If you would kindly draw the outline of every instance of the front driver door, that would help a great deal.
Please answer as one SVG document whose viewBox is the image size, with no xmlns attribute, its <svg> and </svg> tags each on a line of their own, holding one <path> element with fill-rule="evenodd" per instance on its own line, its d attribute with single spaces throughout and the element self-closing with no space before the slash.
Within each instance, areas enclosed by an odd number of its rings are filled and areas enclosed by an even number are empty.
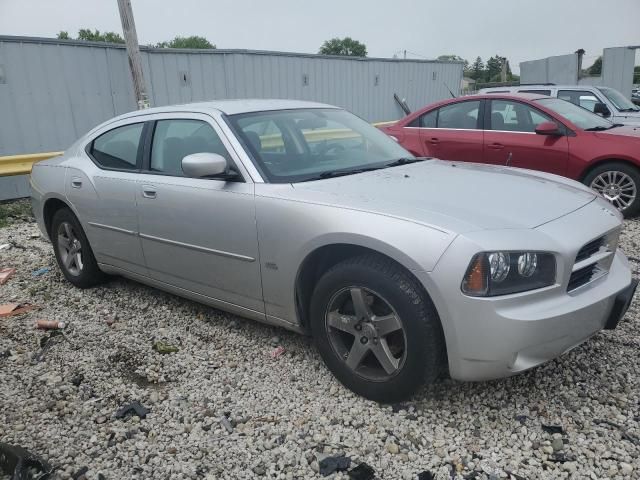
<svg viewBox="0 0 640 480">
<path fill-rule="evenodd" d="M 229 305 L 235 305 L 254 313 L 264 313 L 260 273 L 253 183 L 246 182 L 240 177 L 235 181 L 201 178 L 187 178 L 182 174 L 181 159 L 192 153 L 209 152 L 221 154 L 232 164 L 237 164 L 229 153 L 232 149 L 211 117 L 201 114 L 162 114 L 154 117 L 155 123 L 144 164 L 144 170 L 138 178 L 138 207 L 141 241 L 150 277 L 158 281 L 212 298 Z"/>
<path fill-rule="evenodd" d="M 488 102 L 485 123 L 486 128 L 484 136 L 484 162 L 499 165 L 505 165 L 542 171 L 566 176 L 568 157 L 568 143 L 566 135 L 540 135 L 535 133 L 536 125 L 546 121 L 556 121 L 544 113 L 527 104 L 517 101 L 496 99 Z"/>
</svg>

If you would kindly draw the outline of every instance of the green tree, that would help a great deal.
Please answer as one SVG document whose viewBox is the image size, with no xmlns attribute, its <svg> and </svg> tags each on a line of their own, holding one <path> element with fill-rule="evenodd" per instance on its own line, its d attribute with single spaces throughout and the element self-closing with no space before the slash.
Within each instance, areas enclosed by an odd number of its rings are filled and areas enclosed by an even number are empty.
<svg viewBox="0 0 640 480">
<path fill-rule="evenodd" d="M 69 35 L 67 31 L 61 31 L 57 34 L 57 38 L 60 39 L 70 39 Z"/>
<path fill-rule="evenodd" d="M 161 42 L 156 44 L 156 48 L 172 48 L 195 49 L 215 49 L 216 45 L 212 44 L 209 40 L 204 37 L 199 36 L 195 36 L 183 37 L 178 36 L 173 39 L 174 40 Z"/>
<path fill-rule="evenodd" d="M 106 32 L 102 33 L 97 29 L 93 31 L 90 29 L 79 29 L 77 40 L 91 41 L 96 42 L 119 43 L 124 44 L 125 42 L 124 38 L 119 34 L 115 32 Z"/>
<path fill-rule="evenodd" d="M 635 66 L 634 69 L 634 78 L 633 83 L 640 83 L 640 66 Z"/>
<path fill-rule="evenodd" d="M 367 50 L 365 44 L 362 43 L 349 37 L 342 38 L 344 39 L 335 38 L 325 41 L 318 52 L 324 55 L 340 55 L 344 56 L 367 57 Z"/>
<path fill-rule="evenodd" d="M 587 69 L 588 74 L 593 76 L 597 76 L 601 75 L 602 69 L 602 56 L 599 56 L 595 61 L 592 66 Z"/>
<path fill-rule="evenodd" d="M 485 75 L 485 67 L 483 62 L 480 56 L 478 56 L 471 66 L 469 74 L 470 78 L 477 80 L 483 80 Z"/>
<path fill-rule="evenodd" d="M 506 67 L 507 69 L 506 74 L 507 80 L 511 80 L 513 76 L 510 67 L 507 57 L 496 55 L 487 60 L 486 69 L 485 80 L 488 82 L 492 82 L 501 81 L 502 66 L 506 61 Z"/>
</svg>

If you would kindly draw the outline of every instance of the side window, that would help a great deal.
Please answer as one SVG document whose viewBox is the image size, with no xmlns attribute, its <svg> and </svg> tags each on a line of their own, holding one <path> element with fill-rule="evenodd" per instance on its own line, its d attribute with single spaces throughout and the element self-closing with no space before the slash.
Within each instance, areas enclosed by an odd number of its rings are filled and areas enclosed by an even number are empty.
<svg viewBox="0 0 640 480">
<path fill-rule="evenodd" d="M 551 90 L 519 90 L 518 93 L 526 93 L 543 95 L 547 96 L 551 96 Z"/>
<path fill-rule="evenodd" d="M 439 108 L 437 124 L 437 128 L 464 129 L 478 129 L 478 114 L 480 105 L 480 101 L 464 101 Z"/>
<path fill-rule="evenodd" d="M 543 122 L 552 120 L 548 116 L 537 110 L 523 103 L 504 100 L 491 100 L 491 107 L 490 130 L 521 132 L 535 132 L 536 126 Z"/>
<path fill-rule="evenodd" d="M 437 109 L 426 113 L 419 118 L 419 126 L 423 128 L 436 128 L 438 113 Z"/>
<path fill-rule="evenodd" d="M 595 104 L 600 101 L 593 93 L 589 91 L 571 90 L 558 90 L 558 98 L 568 101 L 588 110 L 594 112 Z"/>
<path fill-rule="evenodd" d="M 174 176 L 183 176 L 182 165 L 182 159 L 187 155 L 206 152 L 220 154 L 230 161 L 230 156 L 216 132 L 208 123 L 199 120 L 181 119 L 157 121 L 153 136 L 150 165 L 151 171 Z"/>
<path fill-rule="evenodd" d="M 115 128 L 105 133 L 95 139 L 92 143 L 90 151 L 91 155 L 99 166 L 110 169 L 127 170 L 137 170 L 138 160 L 141 156 L 141 146 L 140 141 L 144 123 L 138 123 Z"/>
</svg>

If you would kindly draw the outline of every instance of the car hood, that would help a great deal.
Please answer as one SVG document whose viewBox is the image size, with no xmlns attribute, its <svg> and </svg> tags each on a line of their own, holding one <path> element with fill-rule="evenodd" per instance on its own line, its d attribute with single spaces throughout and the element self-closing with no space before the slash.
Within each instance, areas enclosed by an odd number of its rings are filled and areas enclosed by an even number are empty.
<svg viewBox="0 0 640 480">
<path fill-rule="evenodd" d="M 451 232 L 462 233 L 475 230 L 497 229 L 533 228 L 565 215 L 580 208 L 594 200 L 595 194 L 587 188 L 576 182 L 554 175 L 522 169 L 436 160 L 429 160 L 413 164 L 329 179 L 294 184 L 289 194 L 294 199 L 365 211 L 399 218 Z"/>
<path fill-rule="evenodd" d="M 595 132 L 597 137 L 602 138 L 611 139 L 611 136 L 618 136 L 633 137 L 640 138 L 640 125 L 636 126 L 628 125 L 624 125 L 626 126 L 621 126 L 599 132 Z"/>
</svg>

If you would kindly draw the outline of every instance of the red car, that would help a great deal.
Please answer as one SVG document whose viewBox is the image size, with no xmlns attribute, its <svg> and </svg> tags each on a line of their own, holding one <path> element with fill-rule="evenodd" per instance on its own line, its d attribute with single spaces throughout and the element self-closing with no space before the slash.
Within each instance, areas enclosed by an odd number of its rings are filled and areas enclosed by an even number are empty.
<svg viewBox="0 0 640 480">
<path fill-rule="evenodd" d="M 610 201 L 627 217 L 636 214 L 640 209 L 640 128 L 612 123 L 589 111 L 564 100 L 531 94 L 490 94 L 455 98 L 430 105 L 382 129 L 415 155 L 433 157 L 449 160 L 512 166 L 548 172 L 578 180 L 599 192 Z"/>
</svg>

